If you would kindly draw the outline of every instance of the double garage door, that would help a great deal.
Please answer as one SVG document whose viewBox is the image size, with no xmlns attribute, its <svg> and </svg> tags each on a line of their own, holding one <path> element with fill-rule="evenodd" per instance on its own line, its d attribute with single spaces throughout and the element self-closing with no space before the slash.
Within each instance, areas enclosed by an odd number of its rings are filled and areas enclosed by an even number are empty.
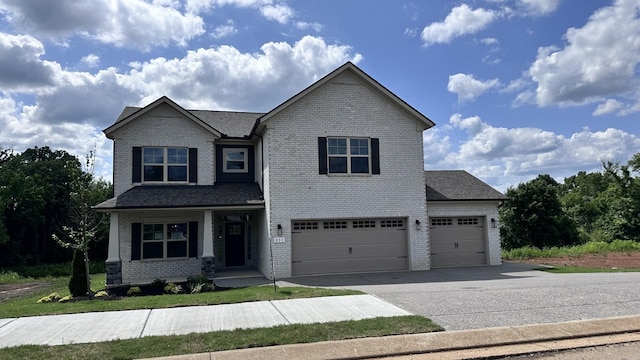
<svg viewBox="0 0 640 360">
<path fill-rule="evenodd" d="M 391 218 L 387 219 L 352 219 L 292 221 L 292 275 L 301 275 L 384 271 L 407 270 L 407 220 L 400 218 Z"/>
<path fill-rule="evenodd" d="M 470 266 L 483 265 L 487 263 L 485 233 L 485 217 L 443 217 L 441 218 L 430 218 L 431 268 L 455 266 Z"/>
</svg>

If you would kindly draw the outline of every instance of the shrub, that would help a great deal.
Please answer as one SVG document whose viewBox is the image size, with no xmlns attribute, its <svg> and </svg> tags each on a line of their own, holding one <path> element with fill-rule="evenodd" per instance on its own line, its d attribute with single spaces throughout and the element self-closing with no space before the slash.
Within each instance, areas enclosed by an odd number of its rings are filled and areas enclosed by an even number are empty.
<svg viewBox="0 0 640 360">
<path fill-rule="evenodd" d="M 68 295 L 64 297 L 63 297 L 58 300 L 59 303 L 65 303 L 71 301 L 73 299 L 72 295 Z"/>
<path fill-rule="evenodd" d="M 174 283 L 168 283 L 164 288 L 164 293 L 169 294 L 179 294 L 184 292 L 181 286 Z"/>
<path fill-rule="evenodd" d="M 136 296 L 141 294 L 141 290 L 140 287 L 136 286 L 135 286 L 128 289 L 127 294 L 129 296 Z"/>
<path fill-rule="evenodd" d="M 159 279 L 152 280 L 154 281 L 150 284 L 150 285 L 155 288 L 163 289 L 168 285 L 166 280 L 157 278 Z"/>
<path fill-rule="evenodd" d="M 94 296 L 96 298 L 103 298 L 108 297 L 110 296 L 108 292 L 103 290 L 102 291 L 98 291 Z"/>
<path fill-rule="evenodd" d="M 190 293 L 197 293 L 204 292 L 213 291 L 213 287 L 208 277 L 204 275 L 201 274 L 197 275 L 188 276 L 187 281 Z"/>
<path fill-rule="evenodd" d="M 69 290 L 72 296 L 86 296 L 89 290 L 87 285 L 87 281 L 85 265 L 84 260 L 84 252 L 79 249 L 75 249 L 72 264 L 72 275 L 69 282 Z"/>
<path fill-rule="evenodd" d="M 36 302 L 38 303 L 47 303 L 59 301 L 61 298 L 61 296 L 57 293 L 52 293 L 48 295 L 41 298 Z"/>
</svg>

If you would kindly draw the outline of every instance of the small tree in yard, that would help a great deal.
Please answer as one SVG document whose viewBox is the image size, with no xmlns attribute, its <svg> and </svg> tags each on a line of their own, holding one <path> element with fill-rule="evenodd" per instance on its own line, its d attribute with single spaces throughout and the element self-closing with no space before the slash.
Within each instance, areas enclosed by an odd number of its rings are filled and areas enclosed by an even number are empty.
<svg viewBox="0 0 640 360">
<path fill-rule="evenodd" d="M 92 150 L 86 157 L 85 167 L 85 171 L 79 171 L 79 173 L 74 179 L 73 209 L 70 215 L 69 225 L 62 226 L 62 237 L 55 234 L 52 237 L 60 246 L 74 249 L 74 253 L 72 265 L 72 275 L 69 284 L 70 293 L 74 296 L 91 296 L 90 286 L 89 267 L 88 249 L 90 244 L 96 238 L 96 234 L 101 224 L 103 218 L 92 209 L 92 193 L 94 158 L 95 154 Z"/>
</svg>

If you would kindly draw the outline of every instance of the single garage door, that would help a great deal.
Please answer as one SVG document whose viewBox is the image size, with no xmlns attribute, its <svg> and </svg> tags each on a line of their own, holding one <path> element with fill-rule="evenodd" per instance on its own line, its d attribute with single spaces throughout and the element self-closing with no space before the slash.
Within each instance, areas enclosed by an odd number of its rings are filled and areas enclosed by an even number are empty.
<svg viewBox="0 0 640 360">
<path fill-rule="evenodd" d="M 353 219 L 292 221 L 292 275 L 300 275 L 405 270 L 407 269 L 407 236 L 406 219 L 392 219 Z"/>
<path fill-rule="evenodd" d="M 445 218 L 430 218 L 431 267 L 473 266 L 486 264 L 485 217 L 447 217 Z"/>
</svg>

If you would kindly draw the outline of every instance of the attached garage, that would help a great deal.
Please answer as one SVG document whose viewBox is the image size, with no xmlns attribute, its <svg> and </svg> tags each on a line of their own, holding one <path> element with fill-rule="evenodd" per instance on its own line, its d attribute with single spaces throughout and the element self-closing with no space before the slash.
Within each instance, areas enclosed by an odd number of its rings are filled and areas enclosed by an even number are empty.
<svg viewBox="0 0 640 360">
<path fill-rule="evenodd" d="M 431 253 L 431 268 L 489 265 L 501 265 L 501 256 L 498 207 L 507 198 L 502 194 L 477 178 L 465 171 L 459 170 L 442 170 L 438 171 L 426 171 L 425 175 L 429 232 L 429 238 Z"/>
<path fill-rule="evenodd" d="M 404 270 L 408 269 L 407 224 L 406 218 L 390 218 L 388 219 L 350 219 L 328 220 L 297 220 L 292 222 L 292 274 L 296 276 L 300 275 L 387 271 Z"/>
<path fill-rule="evenodd" d="M 431 268 L 444 267 L 485 265 L 487 262 L 487 256 L 485 236 L 485 217 L 439 217 L 430 219 L 431 263 Z"/>
</svg>

